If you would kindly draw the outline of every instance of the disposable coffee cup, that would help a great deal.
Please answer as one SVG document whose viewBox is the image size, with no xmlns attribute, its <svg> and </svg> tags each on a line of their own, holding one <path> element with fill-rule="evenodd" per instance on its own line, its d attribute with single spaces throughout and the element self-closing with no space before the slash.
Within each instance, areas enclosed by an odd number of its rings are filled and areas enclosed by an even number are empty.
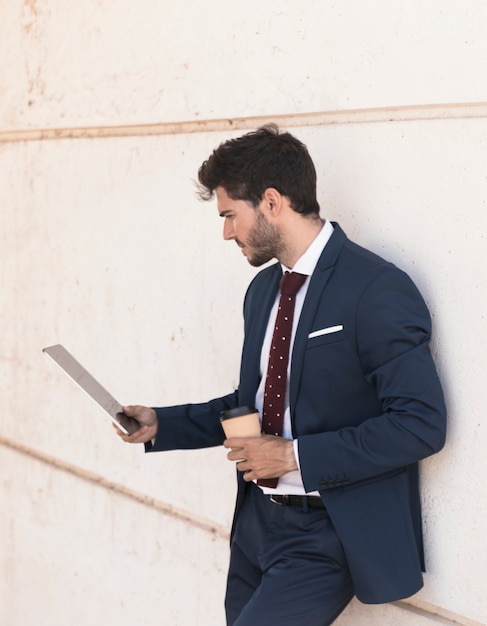
<svg viewBox="0 0 487 626">
<path fill-rule="evenodd" d="M 248 405 L 226 410 L 221 412 L 221 423 L 224 431 L 227 438 L 236 437 L 257 437 L 261 436 L 261 425 L 258 411 L 254 405 Z"/>
</svg>

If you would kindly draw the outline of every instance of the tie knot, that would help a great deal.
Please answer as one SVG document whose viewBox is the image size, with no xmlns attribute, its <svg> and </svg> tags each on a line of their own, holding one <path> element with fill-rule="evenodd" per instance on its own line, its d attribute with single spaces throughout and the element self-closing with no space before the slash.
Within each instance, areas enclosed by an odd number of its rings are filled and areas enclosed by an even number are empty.
<svg viewBox="0 0 487 626">
<path fill-rule="evenodd" d="M 281 294 L 289 295 L 290 296 L 295 296 L 304 283 L 307 277 L 306 275 L 301 274 L 294 272 L 285 272 L 281 280 L 280 289 Z"/>
</svg>

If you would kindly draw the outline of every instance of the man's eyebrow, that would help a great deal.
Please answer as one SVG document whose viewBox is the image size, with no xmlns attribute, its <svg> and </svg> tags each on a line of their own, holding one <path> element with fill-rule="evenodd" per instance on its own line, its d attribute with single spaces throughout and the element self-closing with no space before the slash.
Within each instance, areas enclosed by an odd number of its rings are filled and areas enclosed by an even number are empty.
<svg viewBox="0 0 487 626">
<path fill-rule="evenodd" d="M 231 210 L 230 209 L 226 209 L 219 212 L 220 217 L 225 217 L 230 214 L 231 214 Z"/>
</svg>

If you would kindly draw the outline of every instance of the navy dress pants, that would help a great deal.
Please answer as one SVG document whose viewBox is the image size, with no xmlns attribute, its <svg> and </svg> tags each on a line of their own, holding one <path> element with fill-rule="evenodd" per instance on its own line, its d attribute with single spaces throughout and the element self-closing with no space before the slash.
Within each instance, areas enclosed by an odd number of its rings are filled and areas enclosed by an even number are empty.
<svg viewBox="0 0 487 626">
<path fill-rule="evenodd" d="M 252 484 L 247 487 L 247 494 L 238 518 L 232 542 L 225 606 L 228 626 L 326 626 L 333 623 L 353 597 L 353 587 L 342 546 L 329 517 L 325 509 L 317 509 L 306 506 L 287 506 L 274 503 L 256 485 Z"/>
</svg>

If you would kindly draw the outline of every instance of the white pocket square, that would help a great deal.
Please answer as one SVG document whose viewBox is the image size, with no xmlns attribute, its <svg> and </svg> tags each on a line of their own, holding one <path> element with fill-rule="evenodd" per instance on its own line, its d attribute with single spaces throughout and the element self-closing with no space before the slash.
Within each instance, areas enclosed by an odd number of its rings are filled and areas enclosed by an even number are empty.
<svg viewBox="0 0 487 626">
<path fill-rule="evenodd" d="M 324 335 L 338 332 L 343 330 L 343 325 L 337 325 L 325 328 L 313 332 L 308 335 L 308 338 L 313 338 Z"/>
</svg>

